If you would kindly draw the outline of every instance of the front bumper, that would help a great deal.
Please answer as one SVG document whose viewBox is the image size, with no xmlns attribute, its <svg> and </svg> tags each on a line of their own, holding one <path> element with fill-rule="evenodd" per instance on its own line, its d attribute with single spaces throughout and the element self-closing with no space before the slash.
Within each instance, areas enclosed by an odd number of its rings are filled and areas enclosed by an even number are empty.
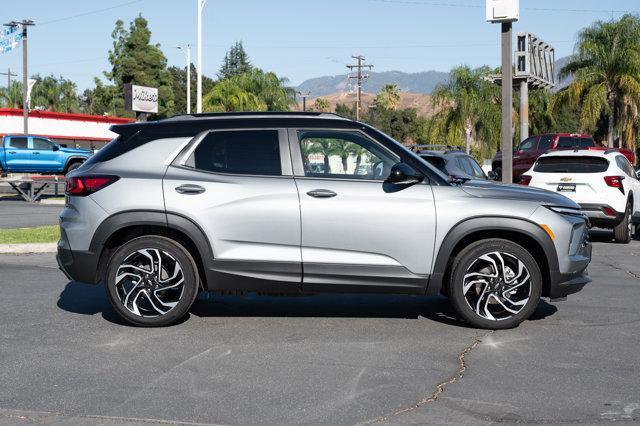
<svg viewBox="0 0 640 426">
<path fill-rule="evenodd" d="M 581 244 L 581 246 L 576 255 L 572 256 L 569 267 L 570 272 L 564 273 L 556 271 L 551 271 L 550 276 L 550 284 L 548 294 L 543 294 L 552 299 L 563 298 L 570 294 L 578 292 L 587 284 L 592 281 L 588 274 L 587 269 L 592 257 L 592 245 L 586 238 Z"/>
</svg>

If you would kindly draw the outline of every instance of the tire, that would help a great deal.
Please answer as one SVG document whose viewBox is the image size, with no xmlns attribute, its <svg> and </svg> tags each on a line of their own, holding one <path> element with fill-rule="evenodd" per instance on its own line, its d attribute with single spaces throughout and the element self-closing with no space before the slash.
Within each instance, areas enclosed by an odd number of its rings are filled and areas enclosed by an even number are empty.
<svg viewBox="0 0 640 426">
<path fill-rule="evenodd" d="M 497 177 L 496 181 L 501 181 L 502 179 L 502 169 L 503 168 L 499 167 L 494 170 L 495 174 L 496 172 Z"/>
<path fill-rule="evenodd" d="M 66 175 L 67 174 L 74 170 L 78 169 L 83 163 L 84 162 L 76 161 L 67 166 L 67 168 L 64 174 Z"/>
<path fill-rule="evenodd" d="M 621 223 L 614 227 L 614 239 L 616 243 L 627 244 L 631 241 L 633 234 L 633 225 L 631 219 L 631 214 L 632 207 L 630 202 L 626 208 L 625 215 Z"/>
<path fill-rule="evenodd" d="M 199 278 L 195 262 L 190 254 L 183 246 L 168 238 L 157 236 L 147 236 L 133 239 L 118 248 L 109 259 L 105 282 L 106 292 L 111 305 L 121 318 L 133 325 L 149 327 L 160 327 L 174 324 L 183 318 L 192 306 L 198 291 Z"/>
<path fill-rule="evenodd" d="M 449 298 L 455 310 L 466 322 L 475 327 L 486 329 L 506 329 L 516 327 L 533 313 L 537 306 L 541 296 L 543 281 L 539 266 L 531 254 L 521 246 L 508 240 L 498 239 L 489 239 L 476 242 L 463 249 L 453 261 L 448 288 Z M 508 268 L 501 268 L 500 257 Z"/>
</svg>

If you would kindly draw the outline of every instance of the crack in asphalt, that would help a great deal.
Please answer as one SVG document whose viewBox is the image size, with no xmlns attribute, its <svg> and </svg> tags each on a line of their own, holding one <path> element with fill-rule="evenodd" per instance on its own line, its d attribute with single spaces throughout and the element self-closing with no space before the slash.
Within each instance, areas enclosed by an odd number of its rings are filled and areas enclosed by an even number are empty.
<svg viewBox="0 0 640 426">
<path fill-rule="evenodd" d="M 446 386 L 456 383 L 463 378 L 466 368 L 465 357 L 482 343 L 483 339 L 492 334 L 495 330 L 491 330 L 480 336 L 476 335 L 473 342 L 458 353 L 457 359 L 458 365 L 458 369 L 456 373 L 446 380 L 437 384 L 431 396 L 420 400 L 410 406 L 396 410 L 391 415 L 384 415 L 369 421 L 362 424 L 366 425 L 388 421 L 392 417 L 402 415 L 415 410 L 425 405 L 436 401 L 440 395 L 444 392 Z"/>
<path fill-rule="evenodd" d="M 640 279 L 640 273 L 635 272 L 615 265 L 615 260 L 606 255 L 602 256 L 607 259 L 610 263 L 605 263 L 603 262 L 605 265 L 622 272 L 624 272 L 629 275 L 636 279 Z"/>
</svg>

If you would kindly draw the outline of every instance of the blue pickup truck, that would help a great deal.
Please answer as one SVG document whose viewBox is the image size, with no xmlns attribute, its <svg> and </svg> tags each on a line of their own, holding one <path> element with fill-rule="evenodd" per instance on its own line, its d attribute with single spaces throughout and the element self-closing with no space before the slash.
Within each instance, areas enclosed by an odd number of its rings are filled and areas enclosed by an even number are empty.
<svg viewBox="0 0 640 426">
<path fill-rule="evenodd" d="M 0 148 L 0 173 L 5 174 L 9 172 L 28 173 L 43 173 L 64 174 L 77 168 L 93 154 L 90 150 L 63 147 L 44 137 L 27 135 L 5 135 Z"/>
</svg>

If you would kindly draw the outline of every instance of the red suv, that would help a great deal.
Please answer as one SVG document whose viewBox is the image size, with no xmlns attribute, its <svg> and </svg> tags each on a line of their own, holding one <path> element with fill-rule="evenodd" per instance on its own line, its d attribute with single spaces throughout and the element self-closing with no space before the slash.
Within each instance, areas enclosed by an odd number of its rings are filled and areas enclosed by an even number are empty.
<svg viewBox="0 0 640 426">
<path fill-rule="evenodd" d="M 609 148 L 597 146 L 593 138 L 589 135 L 560 133 L 532 136 L 521 142 L 519 146 L 513 151 L 513 174 L 514 182 L 517 182 L 520 175 L 529 170 L 539 156 L 550 150 L 577 149 L 606 150 Z M 502 154 L 499 150 L 492 160 L 492 169 L 501 179 L 502 171 Z M 635 155 L 631 150 L 625 149 L 617 149 L 633 164 L 635 164 Z"/>
</svg>

